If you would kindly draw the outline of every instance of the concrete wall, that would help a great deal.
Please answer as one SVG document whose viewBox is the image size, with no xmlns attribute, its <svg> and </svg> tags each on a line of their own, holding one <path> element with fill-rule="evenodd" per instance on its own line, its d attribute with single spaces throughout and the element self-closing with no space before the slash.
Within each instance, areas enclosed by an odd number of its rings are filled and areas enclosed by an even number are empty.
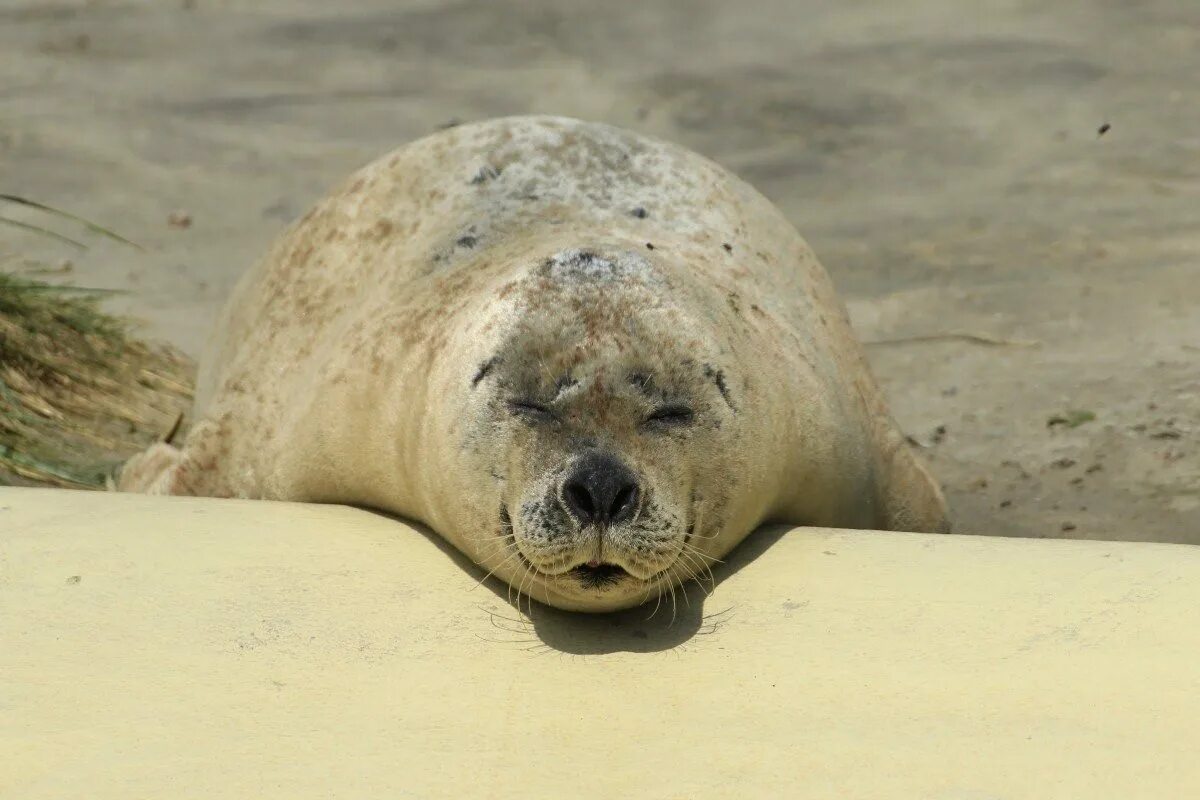
<svg viewBox="0 0 1200 800">
<path fill-rule="evenodd" d="M 350 508 L 0 489 L 0 798 L 650 797 L 657 798 L 1178 798 L 1200 796 L 1200 549 L 1174 545 L 1029 540 L 817 530 L 762 530 L 720 570 L 711 597 L 697 590 L 647 619 L 649 607 L 611 617 L 579 617 L 535 606 L 531 622 L 434 539 L 407 525 Z"/>
</svg>

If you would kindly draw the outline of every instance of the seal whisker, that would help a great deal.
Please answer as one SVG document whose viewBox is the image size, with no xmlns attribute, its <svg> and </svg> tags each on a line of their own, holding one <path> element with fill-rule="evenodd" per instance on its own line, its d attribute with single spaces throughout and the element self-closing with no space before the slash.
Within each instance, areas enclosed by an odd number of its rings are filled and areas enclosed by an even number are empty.
<svg viewBox="0 0 1200 800">
<path fill-rule="evenodd" d="M 493 617 L 490 621 L 493 627 L 506 632 L 513 633 L 523 633 L 528 632 L 528 624 L 525 620 L 520 623 L 519 627 L 515 628 L 507 627 L 498 623 L 496 619 L 504 619 L 506 618 Z"/>
<path fill-rule="evenodd" d="M 515 624 L 524 624 L 528 622 L 528 619 L 520 618 L 508 617 L 493 610 L 482 606 L 479 607 L 491 617 L 495 619 Z"/>
<path fill-rule="evenodd" d="M 654 608 L 646 618 L 647 621 L 653 618 L 657 613 L 661 605 L 663 598 L 663 592 L 660 586 L 656 598 L 656 602 Z"/>
<path fill-rule="evenodd" d="M 511 640 L 495 639 L 486 637 L 479 634 L 475 634 L 477 638 L 485 642 L 496 644 L 507 645 L 530 644 L 541 640 L 533 639 Z"/>
<path fill-rule="evenodd" d="M 680 579 L 680 591 L 685 601 L 685 606 L 690 610 L 690 596 L 685 583 L 695 578 L 695 571 L 685 554 L 680 554 L 683 556 L 679 562 L 679 566 L 683 574 Z"/>
<path fill-rule="evenodd" d="M 532 565 L 527 565 L 518 585 L 516 595 L 517 610 L 520 615 L 521 612 L 521 599 L 525 584 L 527 580 L 534 576 L 534 569 Z M 528 601 L 528 611 L 527 616 L 532 619 L 532 601 L 530 595 L 526 592 L 526 597 Z"/>
<path fill-rule="evenodd" d="M 519 582 L 515 584 L 510 581 L 508 586 L 507 599 L 510 604 L 514 604 L 514 590 L 516 593 L 516 609 L 519 616 L 521 613 L 519 604 L 520 594 L 520 584 Z M 522 572 L 521 578 L 523 581 L 524 572 Z"/>
<path fill-rule="evenodd" d="M 706 597 L 710 596 L 710 591 L 704 585 L 698 573 L 697 568 L 704 568 L 702 562 L 697 561 L 694 555 L 685 552 L 682 555 L 693 568 L 689 570 L 690 574 L 689 579 L 695 582 L 700 588 Z M 709 574 L 711 578 L 711 572 Z"/>
<path fill-rule="evenodd" d="M 482 585 L 499 569 L 520 555 L 520 551 L 515 550 L 512 552 L 476 582 L 471 591 L 477 589 Z"/>
<path fill-rule="evenodd" d="M 717 563 L 725 563 L 717 559 L 712 559 L 693 546 L 685 544 L 683 552 L 687 554 L 698 562 L 698 566 L 706 573 L 712 588 L 715 590 L 715 577 L 709 563 L 710 560 Z M 699 577 L 695 578 L 699 581 Z"/>
<path fill-rule="evenodd" d="M 675 622 L 677 613 L 677 609 L 676 586 L 678 582 L 678 577 L 674 571 L 674 564 L 667 569 L 671 579 L 669 584 L 670 588 L 670 595 L 672 607 L 671 619 L 668 627 L 673 626 Z"/>
<path fill-rule="evenodd" d="M 653 575 L 645 580 L 645 590 L 639 603 L 639 605 L 645 604 L 649 600 L 650 592 L 659 587 L 657 587 L 659 580 L 657 575 Z M 661 598 L 661 590 L 657 596 Z"/>
<path fill-rule="evenodd" d="M 526 604 L 528 609 L 527 614 L 532 623 L 533 607 L 533 603 L 535 599 L 533 596 L 533 591 L 537 584 L 539 577 L 545 576 L 531 563 L 527 570 L 526 578 L 522 578 L 522 587 L 524 588 L 527 577 L 529 588 L 525 590 Z"/>
<path fill-rule="evenodd" d="M 723 564 L 726 562 L 723 559 L 715 558 L 705 553 L 694 546 L 689 544 L 685 544 L 684 547 L 687 551 L 702 557 L 706 561 L 718 564 Z"/>
</svg>

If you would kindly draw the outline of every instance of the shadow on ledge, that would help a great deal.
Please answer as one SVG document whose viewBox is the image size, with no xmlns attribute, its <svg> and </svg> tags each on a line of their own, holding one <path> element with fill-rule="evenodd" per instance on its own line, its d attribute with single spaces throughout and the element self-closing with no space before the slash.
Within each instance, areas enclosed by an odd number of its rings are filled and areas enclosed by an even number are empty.
<svg viewBox="0 0 1200 800">
<path fill-rule="evenodd" d="M 597 614 L 564 611 L 517 595 L 505 582 L 490 576 L 483 584 L 514 611 L 511 616 L 483 610 L 490 617 L 491 635 L 484 638 L 502 646 L 522 648 L 534 653 L 550 650 L 573 655 L 593 655 L 620 652 L 648 653 L 666 651 L 686 644 L 695 637 L 714 634 L 736 615 L 736 607 L 721 606 L 719 598 L 709 596 L 721 583 L 765 552 L 792 527 L 784 525 L 766 525 L 752 533 L 718 564 L 712 566 L 712 582 L 705 579 L 702 587 L 695 579 L 676 589 L 674 600 L 668 594 L 631 609 L 616 612 Z M 478 581 L 485 573 L 468 558 L 426 526 L 407 520 L 402 521 L 423 535 Z"/>
</svg>

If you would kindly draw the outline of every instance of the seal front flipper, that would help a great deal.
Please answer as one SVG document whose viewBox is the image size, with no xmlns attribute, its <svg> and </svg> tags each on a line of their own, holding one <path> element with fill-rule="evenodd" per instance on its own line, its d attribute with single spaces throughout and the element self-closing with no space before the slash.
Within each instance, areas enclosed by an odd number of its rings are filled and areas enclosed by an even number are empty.
<svg viewBox="0 0 1200 800">
<path fill-rule="evenodd" d="M 877 500 L 878 516 L 877 527 L 886 530 L 932 533 L 949 533 L 951 529 L 945 498 L 937 482 L 925 466 L 911 451 L 911 446 L 889 418 L 878 422 L 876 435 L 880 461 L 877 477 Z"/>
<path fill-rule="evenodd" d="M 128 459 L 116 477 L 115 491 L 161 495 L 185 495 L 218 497 L 253 496 L 245 492 L 235 492 L 222 471 L 222 456 L 225 430 L 209 420 L 200 420 L 188 433 L 181 448 L 162 441 Z"/>
<path fill-rule="evenodd" d="M 160 442 L 129 459 L 120 470 L 116 482 L 116 491 L 151 494 L 174 494 L 170 489 L 173 482 L 172 478 L 184 458 L 183 452 L 171 444 Z"/>
</svg>

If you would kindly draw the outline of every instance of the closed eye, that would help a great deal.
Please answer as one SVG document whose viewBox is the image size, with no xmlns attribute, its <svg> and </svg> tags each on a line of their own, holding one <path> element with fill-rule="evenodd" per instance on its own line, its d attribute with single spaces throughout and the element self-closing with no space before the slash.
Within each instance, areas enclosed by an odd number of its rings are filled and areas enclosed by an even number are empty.
<svg viewBox="0 0 1200 800">
<path fill-rule="evenodd" d="M 694 419 L 694 412 L 691 408 L 681 405 L 669 405 L 658 408 L 647 418 L 646 423 L 653 426 L 664 427 L 673 427 L 690 425 Z"/>
<path fill-rule="evenodd" d="M 558 415 L 549 407 L 543 404 L 528 400 L 512 400 L 507 404 L 511 413 L 532 422 L 552 422 L 558 420 Z"/>
</svg>

